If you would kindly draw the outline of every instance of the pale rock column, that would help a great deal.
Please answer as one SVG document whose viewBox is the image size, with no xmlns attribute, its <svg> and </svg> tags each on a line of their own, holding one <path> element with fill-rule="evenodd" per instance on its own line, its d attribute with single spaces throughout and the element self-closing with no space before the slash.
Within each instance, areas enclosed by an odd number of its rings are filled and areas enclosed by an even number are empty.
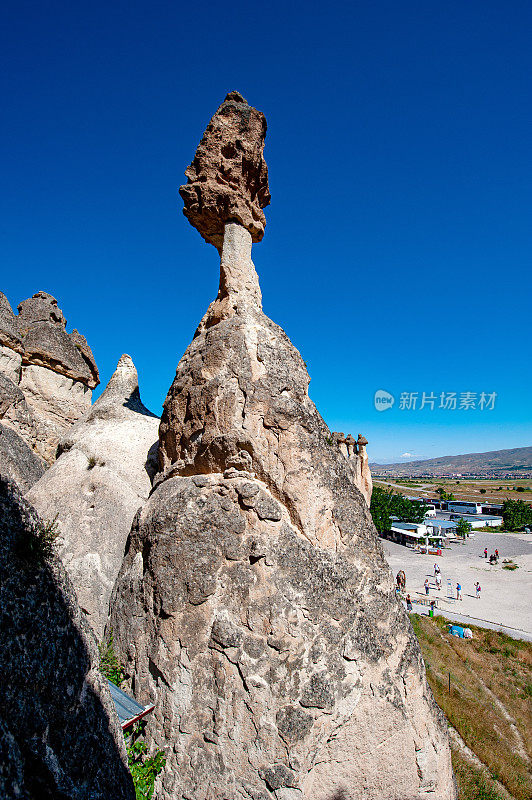
<svg viewBox="0 0 532 800">
<path fill-rule="evenodd" d="M 347 447 L 348 456 L 349 460 L 351 460 L 357 457 L 357 448 L 356 441 L 353 436 L 350 434 L 345 438 L 345 442 Z"/>
<path fill-rule="evenodd" d="M 369 507 L 372 491 L 372 480 L 367 453 L 366 451 L 367 439 L 360 434 L 359 433 L 357 442 L 358 448 L 358 456 L 360 464 L 360 470 L 361 482 L 360 489 L 365 498 Z"/>
<path fill-rule="evenodd" d="M 228 296 L 232 296 L 238 301 L 243 301 L 262 308 L 262 298 L 258 276 L 251 258 L 252 238 L 248 230 L 238 223 L 234 222 L 225 223 L 223 245 L 221 254 L 219 299 Z"/>
</svg>

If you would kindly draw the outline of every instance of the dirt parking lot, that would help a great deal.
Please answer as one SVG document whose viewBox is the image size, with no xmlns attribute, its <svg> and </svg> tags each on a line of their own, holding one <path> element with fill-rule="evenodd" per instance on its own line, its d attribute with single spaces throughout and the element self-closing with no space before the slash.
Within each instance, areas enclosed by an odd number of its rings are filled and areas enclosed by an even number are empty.
<svg viewBox="0 0 532 800">
<path fill-rule="evenodd" d="M 382 539 L 386 556 L 395 577 L 399 569 L 404 569 L 407 579 L 406 590 L 414 601 L 425 597 L 424 582 L 427 577 L 430 583 L 429 597 L 438 599 L 438 611 L 450 618 L 487 627 L 500 628 L 517 637 L 532 640 L 532 535 L 516 533 L 476 533 L 463 544 L 456 544 L 442 551 L 442 557 L 419 554 L 410 549 Z M 482 554 L 486 546 L 490 555 L 498 548 L 500 561 L 491 567 Z M 437 591 L 434 576 L 434 563 L 440 564 L 442 583 L 441 591 Z M 504 569 L 503 559 L 512 559 L 519 567 L 512 571 Z M 457 581 L 462 585 L 462 601 L 457 601 L 455 589 Z M 478 581 L 481 586 L 481 598 L 476 599 L 474 584 Z M 454 597 L 448 597 L 447 580 L 450 580 Z M 414 606 L 414 610 L 420 612 L 422 608 Z"/>
</svg>

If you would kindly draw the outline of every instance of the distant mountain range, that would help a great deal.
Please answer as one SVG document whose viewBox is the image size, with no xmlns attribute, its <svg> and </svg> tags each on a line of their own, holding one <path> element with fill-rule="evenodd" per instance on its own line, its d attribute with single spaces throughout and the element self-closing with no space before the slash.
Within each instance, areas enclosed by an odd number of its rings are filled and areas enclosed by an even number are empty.
<svg viewBox="0 0 532 800">
<path fill-rule="evenodd" d="M 492 451 L 481 453 L 473 453 L 393 464 L 370 464 L 373 475 L 390 475 L 400 477 L 429 476 L 441 477 L 449 475 L 460 475 L 488 477 L 527 477 L 532 474 L 532 446 L 518 448 Z"/>
</svg>

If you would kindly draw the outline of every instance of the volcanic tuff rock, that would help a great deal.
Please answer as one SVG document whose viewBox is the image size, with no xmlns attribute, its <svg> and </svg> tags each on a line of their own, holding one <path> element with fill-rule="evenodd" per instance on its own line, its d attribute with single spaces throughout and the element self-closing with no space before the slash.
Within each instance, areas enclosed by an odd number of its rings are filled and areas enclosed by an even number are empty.
<svg viewBox="0 0 532 800">
<path fill-rule="evenodd" d="M 178 190 L 184 202 L 184 214 L 205 239 L 221 251 L 224 235 L 225 222 L 237 221 L 249 231 L 255 243 L 262 239 L 266 222 L 262 209 L 270 203 L 267 167 L 263 157 L 264 142 L 266 133 L 266 120 L 263 114 L 254 108 L 236 91 L 229 93 L 210 121 L 198 147 L 193 161 L 185 172 L 188 182 Z"/>
<path fill-rule="evenodd" d="M 80 382 L 94 389 L 99 383 L 98 371 L 91 351 L 84 337 L 75 330 L 72 335 L 66 332 L 66 320 L 57 305 L 57 300 L 47 293 L 40 291 L 18 306 L 19 315 L 17 319 L 18 328 L 23 337 L 23 363 L 40 365 Z"/>
<path fill-rule="evenodd" d="M 363 436 L 352 449 L 359 471 L 334 440 L 308 395 L 309 377 L 304 363 L 284 332 L 262 313 L 259 281 L 251 260 L 252 232 L 221 215 L 225 223 L 218 297 L 209 307 L 181 361 L 167 397 L 159 432 L 159 469 L 151 496 L 135 519 L 126 554 L 111 600 L 110 627 L 139 700 L 157 704 L 148 728 L 152 745 L 165 748 L 169 759 L 157 793 L 160 800 L 339 800 L 418 800 L 431 797 L 452 800 L 455 796 L 446 726 L 427 685 L 419 648 L 404 609 L 395 597 L 394 583 L 357 481 L 368 470 Z"/>
<path fill-rule="evenodd" d="M 54 461 L 58 442 L 63 433 L 91 407 L 91 391 L 99 382 L 98 370 L 92 353 L 84 337 L 75 330 L 70 335 L 66 331 L 66 321 L 54 297 L 44 292 L 38 292 L 18 306 L 18 316 L 14 315 L 6 297 L 0 293 L 0 372 L 22 390 L 22 398 L 4 412 L 3 423 L 12 428 L 47 464 Z"/>
<path fill-rule="evenodd" d="M 60 456 L 27 495 L 42 516 L 52 518 L 56 516 L 62 535 L 60 554 L 76 590 L 79 601 L 97 635 L 101 638 L 108 614 L 109 598 L 122 561 L 126 542 L 135 513 L 147 498 L 151 488 L 151 480 L 156 468 L 157 435 L 159 419 L 145 408 L 140 399 L 137 371 L 130 357 L 123 354 L 105 390 L 86 415 L 68 432 L 60 444 Z"/>
<path fill-rule="evenodd" d="M 134 800 L 135 794 L 127 767 L 122 733 L 105 679 L 99 672 L 97 646 L 76 602 L 74 591 L 58 557 L 46 557 L 32 549 L 35 533 L 43 524 L 33 509 L 22 499 L 14 485 L 0 478 L 0 796 L 9 800 L 40 800 L 44 798 L 64 798 L 70 800 Z"/>
<path fill-rule="evenodd" d="M 44 468 L 40 460 L 21 437 L 12 429 L 0 424 L 0 475 L 14 481 L 23 493 L 32 487 L 44 473 Z"/>
</svg>

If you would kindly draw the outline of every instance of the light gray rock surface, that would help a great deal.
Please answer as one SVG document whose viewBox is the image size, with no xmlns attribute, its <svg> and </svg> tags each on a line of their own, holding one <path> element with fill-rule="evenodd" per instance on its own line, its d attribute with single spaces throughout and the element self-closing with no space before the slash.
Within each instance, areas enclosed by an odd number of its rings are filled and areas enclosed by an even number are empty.
<svg viewBox="0 0 532 800">
<path fill-rule="evenodd" d="M 20 436 L 12 429 L 0 424 L 0 476 L 15 482 L 22 492 L 27 491 L 40 479 L 44 472 L 44 467 L 42 462 Z"/>
<path fill-rule="evenodd" d="M 35 422 L 26 405 L 24 395 L 19 386 L 0 371 L 0 475 L 17 483 L 21 491 L 26 491 L 43 475 L 45 463 L 29 445 L 19 432 L 22 428 L 26 428 L 28 432 L 35 429 Z M 20 422 L 20 425 L 13 423 Z"/>
<path fill-rule="evenodd" d="M 91 406 L 92 392 L 86 385 L 42 366 L 32 364 L 23 368 L 19 385 L 28 405 L 39 418 L 51 423 L 58 430 L 58 437 L 88 412 Z"/>
<path fill-rule="evenodd" d="M 20 353 L 8 347 L 0 345 L 0 373 L 4 375 L 17 384 L 19 383 L 21 374 L 22 360 Z"/>
<path fill-rule="evenodd" d="M 128 770 L 123 736 L 106 681 L 98 670 L 98 653 L 96 643 L 77 604 L 73 588 L 58 557 L 41 555 L 32 544 L 43 523 L 32 508 L 22 499 L 15 486 L 0 478 L 0 796 L 5 800 L 134 800 L 135 792 Z"/>
<path fill-rule="evenodd" d="M 108 613 L 109 598 L 122 561 L 126 542 L 134 515 L 147 498 L 151 488 L 151 477 L 155 471 L 159 419 L 144 407 L 140 398 L 137 373 L 130 356 L 123 355 L 104 392 L 82 419 L 70 429 L 60 445 L 61 455 L 27 495 L 41 515 L 52 518 L 56 516 L 62 535 L 61 556 L 76 590 L 79 601 L 97 635 L 101 638 Z"/>
<path fill-rule="evenodd" d="M 24 350 L 17 321 L 9 302 L 4 294 L 0 291 L 0 345 L 11 349 L 20 353 Z"/>
<path fill-rule="evenodd" d="M 304 363 L 284 332 L 262 313 L 257 277 L 251 259 L 251 234 L 231 222 L 225 228 L 219 295 L 209 308 L 180 363 L 166 400 L 160 428 L 159 469 L 153 492 L 134 522 L 124 562 L 113 593 L 110 624 L 138 700 L 157 704 L 149 727 L 152 746 L 167 748 L 168 761 L 158 789 L 158 800 L 339 800 L 389 800 L 454 799 L 456 795 L 445 722 L 428 689 L 419 648 L 408 619 L 395 596 L 394 583 L 354 471 L 308 396 L 309 377 Z"/>
<path fill-rule="evenodd" d="M 100 382 L 94 357 L 85 338 L 75 330 L 70 334 L 66 332 L 66 321 L 56 299 L 44 292 L 38 292 L 18 306 L 19 315 L 14 314 L 5 296 L 0 293 L 0 374 L 8 378 L 21 389 L 23 397 L 4 414 L 3 423 L 14 430 L 40 458 L 49 464 L 55 460 L 57 448 L 60 440 L 71 425 L 87 412 L 91 404 L 92 389 Z"/>
</svg>

